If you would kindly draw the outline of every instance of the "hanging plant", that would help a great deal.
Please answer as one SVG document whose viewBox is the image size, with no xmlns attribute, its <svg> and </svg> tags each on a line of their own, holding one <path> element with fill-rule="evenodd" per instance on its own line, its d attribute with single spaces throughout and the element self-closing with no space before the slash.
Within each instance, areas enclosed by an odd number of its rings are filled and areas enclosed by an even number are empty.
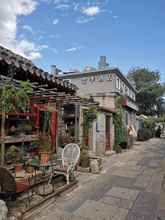
<svg viewBox="0 0 165 220">
<path fill-rule="evenodd" d="M 32 88 L 29 82 L 22 82 L 20 83 L 20 87 L 16 92 L 16 105 L 17 109 L 18 109 L 23 112 L 26 112 L 27 110 L 27 108 L 29 104 L 30 99 L 30 95 L 32 92 Z"/>
<path fill-rule="evenodd" d="M 2 110 L 8 113 L 8 112 L 17 111 L 26 112 L 27 110 L 28 104 L 29 106 L 30 95 L 32 92 L 32 88 L 29 82 L 20 82 L 20 88 L 17 89 L 13 84 L 12 82 L 7 82 L 4 86 L 0 91 L 0 108 L 1 112 Z"/>
<path fill-rule="evenodd" d="M 0 104 L 1 111 L 4 110 L 2 111 L 8 112 L 13 111 L 15 108 L 14 103 L 16 92 L 16 90 L 14 86 L 11 82 L 7 82 L 1 90 L 0 93 L 0 100 L 1 106 Z"/>
</svg>

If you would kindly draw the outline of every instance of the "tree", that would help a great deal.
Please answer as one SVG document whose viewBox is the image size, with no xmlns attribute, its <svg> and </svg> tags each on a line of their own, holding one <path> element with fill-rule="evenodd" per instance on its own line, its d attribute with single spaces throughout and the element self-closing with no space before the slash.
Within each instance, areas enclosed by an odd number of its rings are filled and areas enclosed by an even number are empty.
<svg viewBox="0 0 165 220">
<path fill-rule="evenodd" d="M 160 80 L 160 73 L 157 71 L 152 71 L 146 68 L 133 68 L 133 69 L 129 71 L 127 78 L 134 84 L 137 91 L 137 95 L 136 99 L 139 106 L 139 111 L 141 114 L 150 115 L 158 115 L 162 114 L 162 108 L 161 106 L 162 102 L 162 98 L 165 92 L 165 84 L 161 83 Z"/>
</svg>

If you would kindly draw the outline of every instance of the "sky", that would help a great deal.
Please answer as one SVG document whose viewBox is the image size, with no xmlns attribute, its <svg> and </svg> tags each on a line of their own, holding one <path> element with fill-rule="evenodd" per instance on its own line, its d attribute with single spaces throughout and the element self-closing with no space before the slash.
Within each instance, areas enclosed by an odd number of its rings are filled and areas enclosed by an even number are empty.
<svg viewBox="0 0 165 220">
<path fill-rule="evenodd" d="M 165 12 L 165 0 L 140 0 L 136 1 L 128 0 L 4 0 L 0 0 L 0 44 L 30 59 L 39 67 L 49 72 L 52 64 L 65 71 L 77 69 L 81 71 L 87 66 L 97 67 L 100 55 L 106 55 L 111 67 L 118 67 L 125 75 L 132 67 L 146 67 L 152 70 L 158 70 L 161 74 L 161 81 L 165 83 Z"/>
</svg>

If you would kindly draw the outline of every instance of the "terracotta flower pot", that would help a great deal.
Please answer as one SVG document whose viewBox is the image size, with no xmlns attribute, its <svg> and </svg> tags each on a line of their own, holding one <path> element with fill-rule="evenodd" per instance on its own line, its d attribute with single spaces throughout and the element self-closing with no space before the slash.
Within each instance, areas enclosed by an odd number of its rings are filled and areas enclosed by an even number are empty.
<svg viewBox="0 0 165 220">
<path fill-rule="evenodd" d="M 15 172 L 19 172 L 23 170 L 23 164 L 16 164 L 15 167 Z"/>
<path fill-rule="evenodd" d="M 40 159 L 41 158 L 40 160 L 41 164 L 47 164 L 49 162 L 50 158 L 50 154 L 47 152 L 41 152 L 40 156 L 41 155 Z"/>
</svg>

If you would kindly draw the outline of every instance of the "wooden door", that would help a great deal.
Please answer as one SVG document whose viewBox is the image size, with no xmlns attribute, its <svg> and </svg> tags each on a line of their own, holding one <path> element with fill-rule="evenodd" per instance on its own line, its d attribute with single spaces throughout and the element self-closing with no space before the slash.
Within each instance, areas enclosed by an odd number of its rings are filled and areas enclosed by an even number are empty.
<svg viewBox="0 0 165 220">
<path fill-rule="evenodd" d="M 106 132 L 105 130 L 106 134 L 106 151 L 110 151 L 111 149 L 111 142 L 110 138 L 111 140 L 110 131 L 110 116 L 106 116 Z"/>
</svg>

